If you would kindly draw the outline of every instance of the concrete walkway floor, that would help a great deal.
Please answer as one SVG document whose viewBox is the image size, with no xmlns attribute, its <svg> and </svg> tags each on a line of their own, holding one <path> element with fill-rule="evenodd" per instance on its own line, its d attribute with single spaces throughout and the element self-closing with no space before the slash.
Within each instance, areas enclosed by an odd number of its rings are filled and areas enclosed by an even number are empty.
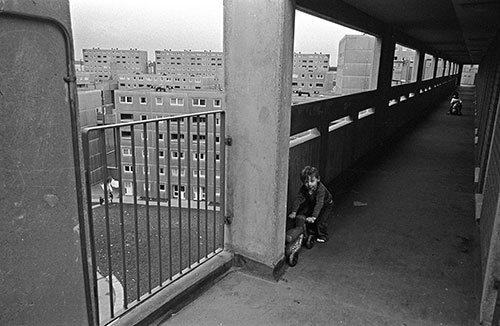
<svg viewBox="0 0 500 326">
<path fill-rule="evenodd" d="M 473 88 L 459 88 L 464 103 L 463 116 L 447 116 L 448 102 L 436 103 L 436 109 L 426 118 L 400 138 L 397 142 L 348 172 L 334 184 L 330 185 L 337 197 L 335 212 L 330 224 L 330 241 L 324 244 L 316 244 L 311 250 L 303 249 L 297 266 L 289 268 L 281 280 L 275 283 L 233 270 L 193 302 L 171 317 L 161 322 L 161 326 L 278 325 L 344 325 L 351 326 L 382 325 L 417 326 L 432 325 L 477 325 L 480 270 L 477 227 L 474 216 L 474 118 L 472 110 Z M 354 202 L 367 203 L 363 207 Z"/>
</svg>

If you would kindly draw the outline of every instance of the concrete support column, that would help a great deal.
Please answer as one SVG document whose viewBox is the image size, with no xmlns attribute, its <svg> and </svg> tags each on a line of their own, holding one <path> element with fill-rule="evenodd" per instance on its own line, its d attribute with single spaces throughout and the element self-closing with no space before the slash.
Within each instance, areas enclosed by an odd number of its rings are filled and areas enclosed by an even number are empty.
<svg viewBox="0 0 500 326">
<path fill-rule="evenodd" d="M 278 270 L 283 260 L 287 192 L 290 120 L 292 83 L 295 2 L 291 0 L 252 1 L 248 0 L 236 1 L 224 0 L 224 27 L 225 91 L 227 110 L 226 128 L 228 137 L 232 137 L 232 145 L 227 148 L 227 214 L 234 218 L 227 230 L 226 248 L 234 252 L 238 261 L 250 269 L 266 276 Z"/>
<path fill-rule="evenodd" d="M 419 83 L 421 82 L 423 78 L 423 74 L 425 66 L 425 52 L 421 50 L 417 50 L 417 55 L 416 53 L 414 67 L 417 67 L 416 82 Z"/>
<path fill-rule="evenodd" d="M 375 115 L 376 123 L 376 132 L 377 142 L 380 143 L 384 141 L 390 131 L 387 127 L 388 120 L 387 113 L 390 88 L 391 88 L 393 68 L 394 61 L 395 41 L 394 41 L 392 28 L 386 26 L 383 34 L 377 39 L 377 43 L 375 48 L 379 55 L 377 82 L 377 98 Z"/>
</svg>

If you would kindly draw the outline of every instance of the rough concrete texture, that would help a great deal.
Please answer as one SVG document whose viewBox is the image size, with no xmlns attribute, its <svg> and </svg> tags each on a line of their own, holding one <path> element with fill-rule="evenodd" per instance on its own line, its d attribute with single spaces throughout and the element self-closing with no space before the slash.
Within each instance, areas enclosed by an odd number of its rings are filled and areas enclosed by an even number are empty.
<svg viewBox="0 0 500 326">
<path fill-rule="evenodd" d="M 347 325 L 351 326 L 380 325 L 477 325 L 478 296 L 480 287 L 478 237 L 474 216 L 473 114 L 472 109 L 473 89 L 459 88 L 465 103 L 462 116 L 447 116 L 448 102 L 437 103 L 434 111 L 389 147 L 348 172 L 334 184 L 330 185 L 337 197 L 335 212 L 329 226 L 331 239 L 326 244 L 317 244 L 310 250 L 303 248 L 297 267 L 289 268 L 280 282 L 273 283 L 234 270 L 197 299 L 169 319 L 162 322 L 161 326 L 204 325 Z"/>
</svg>

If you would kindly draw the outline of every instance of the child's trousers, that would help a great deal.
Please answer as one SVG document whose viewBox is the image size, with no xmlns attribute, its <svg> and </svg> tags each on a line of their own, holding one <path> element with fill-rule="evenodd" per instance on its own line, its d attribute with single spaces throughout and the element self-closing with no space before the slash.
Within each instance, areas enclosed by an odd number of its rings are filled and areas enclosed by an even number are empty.
<svg viewBox="0 0 500 326">
<path fill-rule="evenodd" d="M 331 214 L 333 210 L 333 203 L 327 204 L 323 207 L 313 225 L 313 229 L 316 233 L 317 237 L 324 237 L 328 240 L 328 221 Z M 296 226 L 304 227 L 306 217 L 312 216 L 299 211 L 296 217 Z"/>
</svg>

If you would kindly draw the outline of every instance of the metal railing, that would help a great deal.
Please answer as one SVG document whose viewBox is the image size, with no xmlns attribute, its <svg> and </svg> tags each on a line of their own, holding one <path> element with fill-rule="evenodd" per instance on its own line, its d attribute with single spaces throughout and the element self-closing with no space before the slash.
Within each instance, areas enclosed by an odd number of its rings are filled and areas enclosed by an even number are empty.
<svg viewBox="0 0 500 326">
<path fill-rule="evenodd" d="M 222 250 L 224 241 L 225 135 L 225 116 L 222 110 L 85 128 L 82 132 L 87 200 L 87 216 L 85 233 L 88 234 L 90 269 L 87 276 L 92 287 L 94 323 L 98 325 L 106 324 L 122 315 L 148 297 L 161 290 Z M 102 180 L 96 184 L 91 177 L 99 169 Z"/>
</svg>

